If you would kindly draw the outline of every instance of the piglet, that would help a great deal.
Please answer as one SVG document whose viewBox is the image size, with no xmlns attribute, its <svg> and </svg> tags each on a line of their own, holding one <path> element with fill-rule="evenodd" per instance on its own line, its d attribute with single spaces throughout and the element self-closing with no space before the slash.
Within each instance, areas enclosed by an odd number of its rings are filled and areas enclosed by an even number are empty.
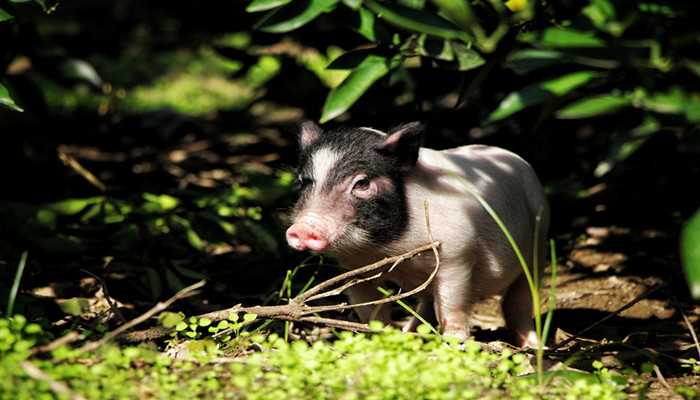
<svg viewBox="0 0 700 400">
<path fill-rule="evenodd" d="M 537 346 L 537 341 L 532 322 L 532 302 L 526 278 L 513 250 L 501 230 L 475 197 L 464 190 L 464 179 L 477 190 L 500 217 L 517 243 L 529 265 L 543 266 L 549 219 L 549 208 L 541 185 L 531 166 L 516 154 L 500 148 L 481 145 L 471 145 L 439 151 L 421 147 L 423 125 L 413 122 L 385 132 L 370 128 L 345 128 L 325 131 L 311 121 L 301 124 L 299 136 L 300 158 L 298 181 L 302 192 L 292 214 L 293 223 L 286 232 L 287 243 L 294 249 L 326 254 L 335 258 L 346 268 L 360 267 L 386 257 L 409 251 L 428 242 L 425 223 L 424 201 L 428 201 L 432 236 L 440 243 L 441 266 L 429 289 L 420 294 L 418 313 L 428 313 L 431 304 L 442 333 L 465 341 L 469 334 L 471 307 L 476 300 L 496 294 L 502 294 L 502 309 L 507 326 L 520 346 Z M 391 281 L 406 291 L 423 283 L 433 270 L 435 263 L 433 252 L 427 252 L 403 263 L 382 277 L 382 281 Z M 374 300 L 383 297 L 376 287 L 383 282 L 371 281 L 347 289 L 352 304 Z M 378 310 L 361 306 L 357 311 L 361 320 L 377 319 L 385 323 L 392 323 L 388 306 Z M 414 329 L 417 323 L 413 319 L 404 326 L 405 331 Z M 537 264 L 532 258 L 537 253 Z"/>
</svg>

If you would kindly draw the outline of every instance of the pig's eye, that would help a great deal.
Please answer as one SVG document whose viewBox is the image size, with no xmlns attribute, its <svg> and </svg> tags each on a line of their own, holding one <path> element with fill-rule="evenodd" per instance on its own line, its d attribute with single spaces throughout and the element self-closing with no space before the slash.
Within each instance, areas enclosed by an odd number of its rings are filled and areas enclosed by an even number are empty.
<svg viewBox="0 0 700 400">
<path fill-rule="evenodd" d="M 297 178 L 297 183 L 300 188 L 303 189 L 307 187 L 313 183 L 313 179 L 311 177 L 299 175 Z"/>
<path fill-rule="evenodd" d="M 369 179 L 365 177 L 356 181 L 354 185 L 352 190 L 355 191 L 367 191 L 370 187 L 370 181 Z"/>
</svg>

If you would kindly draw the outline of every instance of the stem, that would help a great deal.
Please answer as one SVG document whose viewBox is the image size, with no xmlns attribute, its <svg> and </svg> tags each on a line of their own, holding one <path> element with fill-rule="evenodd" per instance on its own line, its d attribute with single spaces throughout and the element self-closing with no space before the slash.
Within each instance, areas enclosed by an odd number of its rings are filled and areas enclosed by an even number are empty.
<svg viewBox="0 0 700 400">
<path fill-rule="evenodd" d="M 13 316 L 14 306 L 20 283 L 25 268 L 28 252 L 24 251 L 21 256 L 12 286 L 9 295 L 8 300 L 7 317 Z"/>
</svg>

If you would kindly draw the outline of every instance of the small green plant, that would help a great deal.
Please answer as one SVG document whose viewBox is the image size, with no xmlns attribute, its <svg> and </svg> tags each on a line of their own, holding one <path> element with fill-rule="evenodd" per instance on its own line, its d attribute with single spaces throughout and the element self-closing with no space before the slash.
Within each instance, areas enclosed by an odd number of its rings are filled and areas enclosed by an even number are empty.
<svg viewBox="0 0 700 400">
<path fill-rule="evenodd" d="M 208 318 L 199 318 L 192 316 L 188 318 L 181 312 L 165 312 L 160 315 L 159 320 L 162 326 L 174 329 L 171 336 L 186 339 L 198 339 L 207 336 L 223 336 L 223 341 L 228 341 L 232 337 L 238 337 L 243 333 L 243 329 L 257 320 L 257 314 L 246 313 L 241 316 L 237 313 L 231 313 L 227 319 L 215 322 Z"/>
<path fill-rule="evenodd" d="M 690 370 L 695 374 L 700 374 L 700 361 L 695 359 L 696 358 L 691 358 L 687 359 L 681 360 L 681 366 Z"/>
<path fill-rule="evenodd" d="M 28 254 L 28 252 L 24 251 L 21 256 L 15 275 L 11 289 L 9 293 L 7 307 L 6 316 L 9 317 L 13 316 L 14 307 L 22 276 L 23 276 L 24 271 Z"/>
</svg>

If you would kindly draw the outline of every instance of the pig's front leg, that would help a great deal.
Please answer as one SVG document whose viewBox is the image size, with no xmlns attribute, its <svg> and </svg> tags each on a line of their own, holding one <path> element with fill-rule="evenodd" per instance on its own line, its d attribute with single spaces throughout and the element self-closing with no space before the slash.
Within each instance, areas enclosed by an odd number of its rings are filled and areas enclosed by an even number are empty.
<svg viewBox="0 0 700 400">
<path fill-rule="evenodd" d="M 366 303 L 364 302 L 374 301 L 383 298 L 383 296 L 377 289 L 379 283 L 373 282 L 366 282 L 351 287 L 346 290 L 351 304 Z M 385 326 L 391 324 L 390 307 L 386 304 L 382 304 L 380 305 L 373 305 L 354 308 L 363 324 L 373 320 L 381 321 Z"/>
<path fill-rule="evenodd" d="M 464 342 L 469 336 L 470 324 L 470 315 L 472 304 L 472 290 L 470 280 L 470 269 L 460 264 L 451 265 L 443 262 L 433 284 L 433 292 L 435 313 L 443 335 L 455 337 Z"/>
</svg>

